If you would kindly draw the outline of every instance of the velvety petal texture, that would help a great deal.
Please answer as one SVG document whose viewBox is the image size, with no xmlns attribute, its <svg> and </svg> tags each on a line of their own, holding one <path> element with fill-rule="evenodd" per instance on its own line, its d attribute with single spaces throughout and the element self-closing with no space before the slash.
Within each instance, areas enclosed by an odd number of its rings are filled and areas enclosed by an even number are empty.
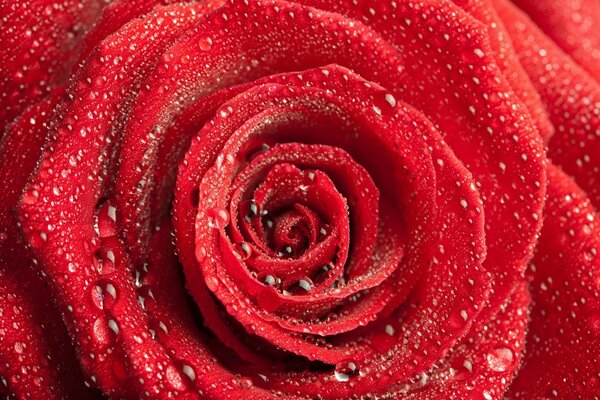
<svg viewBox="0 0 600 400">
<path fill-rule="evenodd" d="M 19 399 L 466 399 L 600 399 L 600 231 L 597 209 L 600 205 L 600 126 L 599 45 L 594 28 L 600 9 L 593 1 L 461 0 L 215 0 L 193 1 L 123 0 L 104 1 L 0 0 L 0 177 L 6 188 L 0 192 L 0 396 Z"/>
</svg>

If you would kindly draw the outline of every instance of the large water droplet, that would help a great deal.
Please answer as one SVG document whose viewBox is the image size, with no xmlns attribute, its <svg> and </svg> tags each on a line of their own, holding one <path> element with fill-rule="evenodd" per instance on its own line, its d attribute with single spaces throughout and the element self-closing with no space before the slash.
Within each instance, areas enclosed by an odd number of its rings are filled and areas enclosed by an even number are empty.
<svg viewBox="0 0 600 400">
<path fill-rule="evenodd" d="M 487 362 L 490 368 L 495 371 L 499 372 L 503 372 L 508 370 L 512 365 L 514 357 L 512 351 L 508 348 L 497 348 L 489 352 L 487 356 Z"/>
<path fill-rule="evenodd" d="M 203 51 L 207 51 L 211 50 L 213 44 L 213 40 L 209 37 L 203 37 L 205 38 L 201 38 L 198 42 L 199 48 Z"/>
<path fill-rule="evenodd" d="M 119 331 L 118 326 L 114 320 L 110 319 L 110 320 L 103 316 L 100 316 L 94 323 L 92 328 L 93 330 L 93 335 L 96 341 L 104 345 L 108 345 L 112 343 L 115 339 Z"/>
<path fill-rule="evenodd" d="M 242 377 L 240 380 L 240 386 L 245 389 L 251 388 L 253 386 L 253 382 L 250 378 L 246 377 Z"/>
<path fill-rule="evenodd" d="M 242 242 L 237 242 L 234 246 L 234 250 L 238 258 L 243 261 L 248 259 L 250 256 L 252 251 L 250 246 L 248 242 L 240 241 Z"/>
<path fill-rule="evenodd" d="M 306 277 L 301 278 L 296 280 L 291 281 L 285 285 L 285 289 L 283 293 L 286 295 L 303 295 L 307 294 L 311 291 L 314 286 L 313 282 L 310 278 Z"/>
<path fill-rule="evenodd" d="M 23 353 L 26 346 L 26 344 L 22 342 L 15 342 L 14 347 L 14 349 L 17 354 L 21 354 Z"/>
<path fill-rule="evenodd" d="M 358 366 L 352 361 L 344 361 L 336 365 L 334 372 L 334 376 L 337 381 L 342 382 L 346 382 L 350 380 L 354 376 L 358 375 L 359 371 Z"/>
<path fill-rule="evenodd" d="M 93 259 L 94 266 L 98 273 L 102 275 L 106 275 L 115 272 L 116 268 L 116 257 L 114 251 L 110 248 L 105 247 L 101 248 L 94 254 Z"/>
<path fill-rule="evenodd" d="M 166 370 L 166 379 L 167 381 L 173 388 L 177 390 L 181 390 L 185 389 L 184 383 L 183 382 L 183 378 L 181 374 L 175 366 L 169 365 Z"/>
<path fill-rule="evenodd" d="M 226 209 L 218 208 L 214 208 L 208 212 L 208 220 L 209 226 L 218 229 L 222 229 L 226 227 L 229 223 L 230 219 L 229 214 Z"/>
<path fill-rule="evenodd" d="M 206 248 L 202 246 L 198 246 L 195 250 L 196 260 L 200 263 L 201 263 L 206 259 L 207 253 Z"/>
<path fill-rule="evenodd" d="M 118 294 L 117 290 L 113 283 L 109 281 L 99 281 L 96 285 L 92 286 L 92 302 L 100 309 L 112 309 L 112 308 L 116 302 Z"/>
<path fill-rule="evenodd" d="M 279 279 L 275 276 L 269 273 L 263 272 L 264 273 L 260 273 L 257 277 L 257 280 L 266 285 L 267 286 L 274 286 L 278 283 Z"/>
<path fill-rule="evenodd" d="M 210 290 L 214 292 L 218 289 L 219 285 L 219 282 L 217 278 L 211 276 L 206 279 L 206 284 L 209 289 Z"/>
<path fill-rule="evenodd" d="M 187 377 L 190 381 L 194 381 L 196 379 L 196 375 L 194 370 L 190 365 L 184 364 L 183 363 L 182 370 L 183 374 L 187 376 Z"/>
</svg>

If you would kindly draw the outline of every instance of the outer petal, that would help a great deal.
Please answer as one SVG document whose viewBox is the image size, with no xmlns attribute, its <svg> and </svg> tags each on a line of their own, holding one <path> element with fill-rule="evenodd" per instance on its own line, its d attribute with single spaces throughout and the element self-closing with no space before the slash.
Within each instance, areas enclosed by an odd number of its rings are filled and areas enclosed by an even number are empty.
<svg viewBox="0 0 600 400">
<path fill-rule="evenodd" d="M 415 385 L 418 389 L 413 393 L 408 393 L 402 398 L 425 400 L 460 400 L 470 398 L 493 399 L 501 399 L 512 379 L 518 373 L 525 345 L 525 336 L 529 319 L 528 307 L 530 302 L 530 296 L 525 283 L 520 283 L 500 310 L 495 319 L 473 331 L 460 343 L 449 357 L 441 362 L 440 367 L 422 376 L 421 381 Z"/>
<path fill-rule="evenodd" d="M 600 85 L 583 70 L 553 42 L 546 36 L 521 12 L 513 5 L 505 0 L 495 0 L 495 5 L 513 39 L 513 43 L 523 65 L 535 84 L 545 104 L 556 132 L 549 144 L 549 156 L 554 163 L 561 166 L 567 173 L 573 176 L 580 187 L 587 192 L 596 209 L 600 206 Z"/>
<path fill-rule="evenodd" d="M 535 122 L 540 134 L 545 141 L 549 140 L 553 133 L 554 129 L 549 120 L 539 95 L 526 72 L 521 65 L 510 40 L 508 33 L 492 5 L 492 0 L 453 0 L 456 4 L 460 6 L 470 13 L 479 20 L 486 26 L 490 41 L 496 61 L 498 65 L 509 82 L 513 90 L 527 107 L 528 110 Z"/>
<path fill-rule="evenodd" d="M 0 5 L 0 15 L 3 25 L 0 31 L 0 108 L 0 137 L 6 124 L 26 108 L 49 93 L 55 85 L 62 83 L 68 78 L 71 66 L 77 61 L 82 37 L 101 9 L 102 4 L 101 0 L 68 0 L 59 2 L 51 0 L 31 0 L 19 1 L 1 0 Z"/>
<path fill-rule="evenodd" d="M 44 143 L 53 106 L 63 91 L 55 91 L 38 104 L 26 110 L 7 130 L 0 143 L 0 180 L 5 186 L 0 195 L 0 376 L 8 394 L 21 398 L 47 398 L 51 399 L 91 397 L 96 395 L 84 386 L 84 380 L 60 314 L 54 307 L 48 284 L 38 273 L 31 252 L 26 249 L 13 212 L 24 186 L 40 155 Z"/>
<path fill-rule="evenodd" d="M 545 220 L 537 250 L 529 271 L 532 278 L 530 286 L 533 300 L 530 325 L 522 368 L 509 393 L 515 398 L 597 399 L 600 395 L 600 258 L 598 254 L 600 247 L 600 223 L 598 215 L 581 189 L 558 168 L 551 166 L 549 170 L 549 196 L 544 215 Z"/>
<path fill-rule="evenodd" d="M 600 2 L 593 0 L 513 0 L 511 1 L 528 14 L 532 19 L 564 52 L 568 54 L 590 74 L 596 81 L 600 83 L 600 33 L 597 28 L 600 23 Z"/>
</svg>

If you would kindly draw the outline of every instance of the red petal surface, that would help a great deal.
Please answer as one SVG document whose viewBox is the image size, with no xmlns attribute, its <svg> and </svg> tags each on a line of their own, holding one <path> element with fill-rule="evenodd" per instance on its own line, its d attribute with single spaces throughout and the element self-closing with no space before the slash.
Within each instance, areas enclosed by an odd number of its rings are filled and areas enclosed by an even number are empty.
<svg viewBox="0 0 600 400">
<path fill-rule="evenodd" d="M 542 146 L 536 138 L 539 132 L 535 129 L 528 113 L 512 91 L 509 81 L 504 77 L 495 61 L 501 56 L 494 40 L 490 40 L 482 23 L 453 3 L 432 1 L 382 3 L 374 1 L 332 3 L 318 0 L 309 3 L 335 10 L 358 20 L 363 20 L 396 47 L 403 58 L 403 73 L 393 82 L 374 80 L 391 89 L 401 98 L 419 109 L 438 126 L 451 148 L 474 176 L 480 188 L 486 211 L 486 240 L 489 252 L 483 266 L 494 275 L 490 313 L 503 303 L 514 283 L 522 274 L 533 249 L 536 233 L 539 229 L 543 195 L 545 188 L 544 156 Z M 398 24 L 390 24 L 389 20 L 397 20 Z"/>
<path fill-rule="evenodd" d="M 454 0 L 455 3 L 460 6 L 483 23 L 487 30 L 495 59 L 502 72 L 509 82 L 513 91 L 518 95 L 520 99 L 526 106 L 530 114 L 536 123 L 538 130 L 544 141 L 548 141 L 553 134 L 554 128 L 550 122 L 544 108 L 539 95 L 526 72 L 521 65 L 513 47 L 508 33 L 505 29 L 499 17 L 493 8 L 491 0 Z"/>
<path fill-rule="evenodd" d="M 34 102 L 48 95 L 54 86 L 68 80 L 71 66 L 77 61 L 82 37 L 103 5 L 100 0 L 67 0 L 59 2 L 50 0 L 32 0 L 18 1 L 2 0 L 0 4 L 0 17 L 4 25 L 0 32 L 0 103 L 0 137 L 7 123 L 11 121 Z"/>
<path fill-rule="evenodd" d="M 401 398 L 412 399 L 593 398 L 598 396 L 598 226 L 598 110 L 594 24 L 597 6 L 590 3 L 516 1 L 542 28 L 505 0 L 300 1 L 264 0 L 61 2 L 29 0 L 20 4 L 0 1 L 3 20 L 13 24 L 0 32 L 3 140 L 0 144 L 0 176 L 9 188 L 0 194 L 0 393 L 17 398 L 87 398 L 103 394 L 111 398 L 150 399 Z M 546 153 L 578 183 L 547 161 Z"/>
<path fill-rule="evenodd" d="M 600 3 L 593 0 L 554 0 L 550 1 L 524 0 L 513 0 L 512 2 L 528 14 L 528 15 L 564 52 L 568 54 L 590 74 L 596 81 L 600 81 L 600 35 L 596 28 L 600 20 Z"/>
<path fill-rule="evenodd" d="M 15 122 L 8 126 L 0 147 L 0 176 L 7 188 L 0 193 L 0 218 L 3 222 L 0 232 L 0 340 L 1 352 L 0 373 L 3 385 L 9 393 L 20 398 L 49 398 L 53 399 L 85 397 L 93 398 L 95 394 L 84 386 L 84 380 L 60 315 L 54 306 L 47 283 L 35 270 L 37 261 L 32 259 L 23 242 L 13 213 L 24 186 L 39 157 L 46 138 L 46 133 L 53 106 L 63 93 L 59 89 L 24 112 Z"/>
<path fill-rule="evenodd" d="M 502 0 L 496 2 L 497 8 L 513 38 L 517 52 L 525 69 L 529 73 L 545 104 L 556 132 L 549 144 L 549 156 L 553 162 L 560 166 L 569 174 L 574 177 L 578 185 L 585 190 L 596 208 L 600 207 L 600 107 L 600 85 L 545 35 L 520 11 L 508 2 Z"/>
<path fill-rule="evenodd" d="M 598 215 L 587 197 L 573 181 L 556 167 L 549 167 L 549 196 L 544 214 L 545 220 L 537 250 L 528 272 L 532 278 L 530 285 L 533 300 L 530 324 L 523 365 L 509 393 L 515 398 L 535 398 L 592 399 L 598 396 L 600 365 L 598 349 L 600 345 L 600 264 L 598 256 L 600 245 L 600 228 Z"/>
</svg>

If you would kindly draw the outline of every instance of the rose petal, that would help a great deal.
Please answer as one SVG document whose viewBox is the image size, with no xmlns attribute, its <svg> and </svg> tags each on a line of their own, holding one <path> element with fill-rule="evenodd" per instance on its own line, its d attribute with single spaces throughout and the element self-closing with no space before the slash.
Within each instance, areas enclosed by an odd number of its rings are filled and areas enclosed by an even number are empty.
<svg viewBox="0 0 600 400">
<path fill-rule="evenodd" d="M 3 21 L 10 21 L 0 32 L 0 41 L 2 49 L 0 68 L 0 111 L 0 125 L 3 131 L 5 126 L 30 105 L 48 95 L 54 86 L 62 83 L 68 79 L 71 67 L 77 60 L 81 45 L 81 38 L 102 8 L 103 2 L 96 0 L 68 0 L 57 2 L 46 0 L 26 0 L 17 2 L 3 2 L 1 12 Z"/>
<path fill-rule="evenodd" d="M 520 372 L 510 389 L 510 394 L 515 398 L 593 398 L 598 395 L 600 367 L 599 357 L 600 339 L 600 260 L 597 254 L 600 247 L 600 226 L 597 211 L 591 206 L 590 201 L 577 185 L 555 166 L 549 166 L 549 197 L 544 214 L 545 220 L 535 257 L 532 262 L 529 273 L 533 278 L 530 284 L 533 302 L 525 355 Z"/>
<path fill-rule="evenodd" d="M 60 315 L 56 312 L 47 284 L 37 274 L 30 254 L 22 240 L 13 212 L 29 175 L 36 165 L 46 138 L 46 127 L 51 116 L 53 106 L 62 95 L 62 90 L 55 90 L 48 96 L 29 108 L 6 129 L 0 148 L 0 176 L 7 188 L 0 192 L 0 263 L 0 308 L 2 316 L 0 320 L 0 359 L 0 375 L 8 395 L 19 397 L 40 397 L 58 399 L 65 396 L 97 398 L 97 393 L 85 387 L 82 374 Z M 16 154 L 19 162 L 14 163 Z"/>
<path fill-rule="evenodd" d="M 309 0 L 309 4 L 334 10 L 357 20 L 363 21 L 395 46 L 403 58 L 404 69 L 395 83 L 379 81 L 408 103 L 420 110 L 440 127 L 445 139 L 461 161 L 466 165 L 480 186 L 486 214 L 486 237 L 488 252 L 484 267 L 494 275 L 491 303 L 488 311 L 491 315 L 512 290 L 513 284 L 523 272 L 532 253 L 537 233 L 540 229 L 545 183 L 544 157 L 542 143 L 535 137 L 539 134 L 524 107 L 513 93 L 510 85 L 497 66 L 498 48 L 481 22 L 451 2 L 426 1 L 382 3 L 374 0 L 357 3 L 352 1 L 330 2 L 319 0 Z M 539 115 L 538 107 L 533 107 L 535 115 Z"/>
<path fill-rule="evenodd" d="M 589 73 L 596 81 L 600 81 L 600 36 L 595 28 L 600 21 L 600 4 L 594 0 L 558 0 L 548 1 L 526 0 L 513 0 L 512 2 L 524 11 L 563 51 L 569 55 Z"/>
<path fill-rule="evenodd" d="M 600 118 L 598 105 L 600 104 L 600 85 L 565 54 L 520 11 L 510 3 L 503 0 L 496 0 L 496 7 L 513 39 L 518 54 L 525 69 L 529 73 L 545 104 L 552 122 L 556 128 L 556 132 L 549 144 L 549 157 L 556 164 L 560 166 L 569 174 L 574 177 L 578 185 L 587 193 L 595 207 L 600 207 Z"/>
</svg>

